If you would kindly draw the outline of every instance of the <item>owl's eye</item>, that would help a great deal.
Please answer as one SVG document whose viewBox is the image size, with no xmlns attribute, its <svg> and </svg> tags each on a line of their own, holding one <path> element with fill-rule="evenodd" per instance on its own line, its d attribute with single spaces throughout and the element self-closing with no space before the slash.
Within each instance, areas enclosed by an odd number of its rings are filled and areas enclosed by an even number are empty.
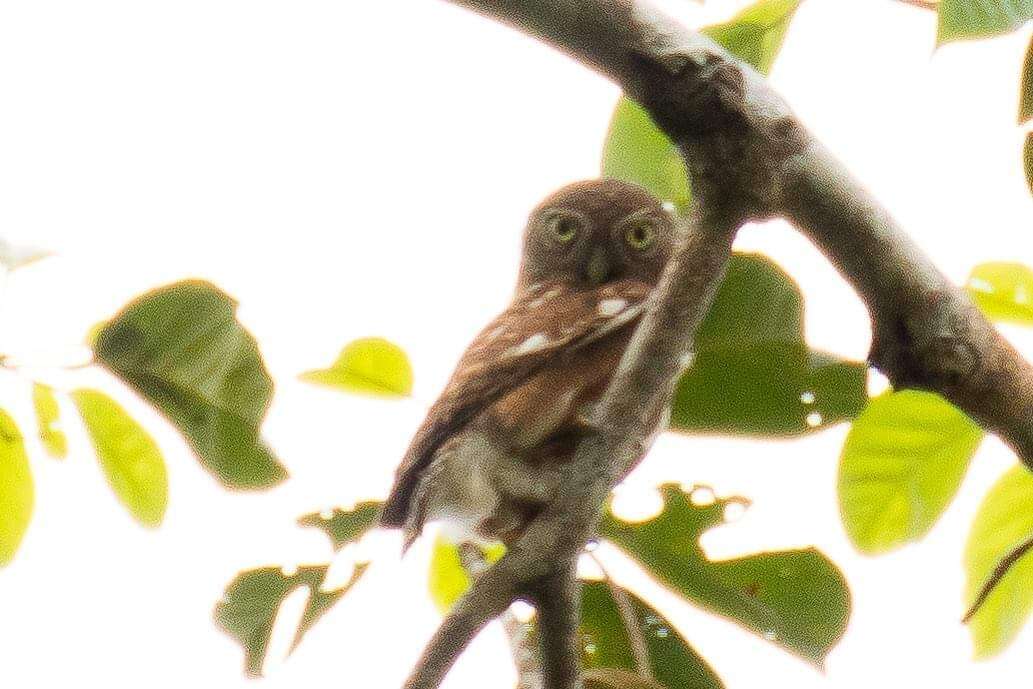
<svg viewBox="0 0 1033 689">
<path fill-rule="evenodd" d="M 654 223 L 650 220 L 646 219 L 640 219 L 629 226 L 625 232 L 625 240 L 629 246 L 637 250 L 646 250 L 654 243 L 656 234 Z"/>
<path fill-rule="evenodd" d="M 571 241 L 576 237 L 580 224 L 576 218 L 569 216 L 556 214 L 546 219 L 546 224 L 554 238 L 561 243 L 567 243 Z"/>
</svg>

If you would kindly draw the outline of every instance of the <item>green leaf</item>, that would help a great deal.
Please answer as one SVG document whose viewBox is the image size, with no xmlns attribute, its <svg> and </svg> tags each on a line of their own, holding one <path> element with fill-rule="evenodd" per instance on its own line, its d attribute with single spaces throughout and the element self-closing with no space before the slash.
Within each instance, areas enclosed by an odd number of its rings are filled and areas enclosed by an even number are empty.
<svg viewBox="0 0 1033 689">
<path fill-rule="evenodd" d="M 46 451 L 55 458 L 62 458 L 66 457 L 68 449 L 66 436 L 60 427 L 60 413 L 59 406 L 52 388 L 36 382 L 33 386 L 33 401 L 38 423 L 38 430 L 40 439 Z"/>
<path fill-rule="evenodd" d="M 161 524 L 168 501 L 168 484 L 165 464 L 159 448 L 151 436 L 114 400 L 98 390 L 77 389 L 70 394 L 79 410 L 95 448 L 99 461 L 108 481 L 116 495 L 136 520 L 143 526 L 154 528 Z"/>
<path fill-rule="evenodd" d="M 967 577 L 966 600 L 971 604 L 1002 561 L 1008 554 L 1033 537 L 1033 474 L 1020 465 L 1005 474 L 992 488 L 980 506 L 969 535 L 964 558 Z M 989 595 L 969 623 L 976 658 L 987 658 L 1004 650 L 1014 639 L 1033 610 L 1033 551 L 1029 551 L 1011 567 Z"/>
<path fill-rule="evenodd" d="M 952 41 L 990 37 L 1012 31 L 1024 25 L 1028 20 L 1033 19 L 1033 0 L 942 0 L 939 4 L 939 15 L 937 43 L 941 45 Z"/>
<path fill-rule="evenodd" d="M 990 262 L 976 266 L 972 271 L 967 281 L 966 288 L 969 294 L 986 315 L 995 320 L 1033 326 L 1033 270 L 1023 264 L 1010 262 Z"/>
<path fill-rule="evenodd" d="M 845 580 L 835 565 L 815 549 L 768 552 L 722 561 L 709 561 L 698 540 L 709 529 L 722 523 L 725 507 L 742 499 L 720 499 L 707 506 L 695 506 L 687 493 L 668 483 L 660 488 L 665 504 L 663 511 L 653 519 L 639 523 L 624 523 L 607 510 L 601 524 L 600 533 L 638 561 L 664 585 L 704 608 L 728 618 L 770 641 L 820 666 L 829 652 L 845 631 L 850 609 L 850 595 Z"/>
<path fill-rule="evenodd" d="M 383 338 L 364 338 L 352 342 L 345 346 L 336 360 L 329 368 L 309 371 L 300 375 L 300 379 L 307 382 L 348 391 L 386 397 L 402 397 L 410 395 L 413 387 L 413 372 L 405 352 L 398 346 Z"/>
<path fill-rule="evenodd" d="M 630 689 L 635 686 L 627 672 L 613 672 L 613 670 L 636 671 L 636 664 L 632 643 L 611 587 L 605 583 L 595 581 L 583 583 L 581 622 L 582 660 L 586 673 L 586 680 L 594 679 L 599 687 Z M 646 644 L 650 670 L 657 684 L 641 683 L 637 686 L 648 688 L 659 686 L 671 689 L 719 689 L 724 685 L 706 662 L 661 614 L 630 592 L 622 591 L 629 603 L 635 620 Z M 620 677 L 630 683 L 614 683 Z"/>
<path fill-rule="evenodd" d="M 666 689 L 654 680 L 640 675 L 632 671 L 613 668 L 595 668 L 585 670 L 583 674 L 584 689 Z"/>
<path fill-rule="evenodd" d="M 1025 172 L 1027 181 L 1031 195 L 1033 195 L 1033 131 L 1027 135 L 1024 147 L 1024 152 L 1023 152 Z"/>
<path fill-rule="evenodd" d="M 841 515 L 848 534 L 857 549 L 870 554 L 881 553 L 922 538 L 933 526 L 952 500 L 984 435 L 981 428 L 943 398 L 933 393 L 914 390 L 905 390 L 898 392 L 888 392 L 873 399 L 853 425 L 846 439 L 840 461 L 838 487 Z"/>
<path fill-rule="evenodd" d="M 240 572 L 227 588 L 222 599 L 215 607 L 214 616 L 217 625 L 241 644 L 245 652 L 245 671 L 250 678 L 261 676 L 274 623 L 282 602 L 298 587 L 303 586 L 309 588 L 309 598 L 291 647 L 291 652 L 299 645 L 304 636 L 325 613 L 344 596 L 366 571 L 369 563 L 361 563 L 356 566 L 350 579 L 343 587 L 330 591 L 321 590 L 330 565 L 302 566 L 292 575 L 286 575 L 281 567 L 269 567 Z"/>
<path fill-rule="evenodd" d="M 443 615 L 447 614 L 456 601 L 471 587 L 471 579 L 462 565 L 457 547 L 450 541 L 439 535 L 435 540 L 429 568 L 428 589 L 432 600 Z M 499 560 L 505 553 L 505 547 L 499 543 L 482 549 L 482 554 L 487 562 L 493 563 Z"/>
<path fill-rule="evenodd" d="M 623 97 L 617 104 L 603 148 L 601 171 L 602 176 L 640 184 L 662 201 L 671 203 L 681 213 L 687 212 L 690 204 L 690 186 L 683 159 L 678 149 L 656 125 L 642 107 Z M 703 31 L 731 52 L 765 74 L 769 71 L 780 48 L 789 23 L 801 0 L 760 0 L 726 23 L 707 28 Z"/>
<path fill-rule="evenodd" d="M 205 467 L 228 488 L 263 488 L 277 484 L 287 478 L 287 472 L 261 440 L 259 431 L 271 398 L 273 385 L 254 339 L 235 318 L 236 302 L 212 285 L 201 281 L 184 281 L 141 296 L 103 326 L 95 341 L 96 360 L 132 387 L 163 412 L 185 436 Z"/>
<path fill-rule="evenodd" d="M 339 550 L 348 544 L 356 542 L 372 528 L 377 526 L 382 504 L 378 502 L 365 502 L 357 505 L 351 510 L 334 509 L 328 519 L 319 513 L 314 513 L 303 516 L 298 520 L 299 526 L 314 527 L 323 530 L 333 543 L 334 550 Z"/>
<path fill-rule="evenodd" d="M 4 567 L 12 561 L 29 525 L 34 505 L 34 488 L 27 455 L 21 433 L 12 417 L 4 411 L 0 409 L 0 567 Z"/>
<path fill-rule="evenodd" d="M 673 143 L 654 123 L 646 111 L 638 104 L 623 97 L 616 106 L 604 144 L 601 165 L 601 176 L 639 184 L 663 202 L 671 203 L 677 211 L 683 214 L 688 212 L 690 204 L 689 179 L 681 153 Z"/>
<path fill-rule="evenodd" d="M 759 255 L 734 254 L 711 309 L 701 325 L 695 341 L 696 356 L 690 369 L 679 379 L 672 407 L 671 429 L 695 433 L 712 432 L 768 436 L 799 435 L 857 416 L 867 400 L 866 384 L 867 368 L 863 363 L 845 361 L 808 349 L 803 334 L 803 297 L 793 280 L 773 262 Z"/>
<path fill-rule="evenodd" d="M 716 25 L 703 29 L 705 33 L 735 55 L 748 63 L 763 74 L 769 73 L 779 52 L 790 23 L 802 0 L 762 0 L 746 8 L 726 23 Z"/>
<path fill-rule="evenodd" d="M 1018 123 L 1022 124 L 1033 118 L 1033 39 L 1032 37 L 1025 57 L 1020 87 L 1020 101 Z"/>
</svg>

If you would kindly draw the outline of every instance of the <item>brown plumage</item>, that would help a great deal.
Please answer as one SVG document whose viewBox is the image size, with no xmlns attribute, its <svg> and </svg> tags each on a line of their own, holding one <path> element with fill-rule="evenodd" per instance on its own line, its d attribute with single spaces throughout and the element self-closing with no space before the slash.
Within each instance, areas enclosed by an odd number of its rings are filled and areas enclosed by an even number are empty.
<svg viewBox="0 0 1033 689">
<path fill-rule="evenodd" d="M 460 528 L 463 537 L 511 541 L 553 495 L 582 433 L 584 414 L 604 390 L 668 258 L 674 242 L 674 225 L 670 215 L 645 189 L 615 180 L 594 180 L 566 186 L 545 200 L 532 212 L 525 233 L 523 257 L 513 303 L 477 336 L 461 359 L 454 374 L 413 439 L 399 469 L 382 515 L 383 525 L 405 527 L 407 547 L 429 520 L 443 519 Z"/>
</svg>

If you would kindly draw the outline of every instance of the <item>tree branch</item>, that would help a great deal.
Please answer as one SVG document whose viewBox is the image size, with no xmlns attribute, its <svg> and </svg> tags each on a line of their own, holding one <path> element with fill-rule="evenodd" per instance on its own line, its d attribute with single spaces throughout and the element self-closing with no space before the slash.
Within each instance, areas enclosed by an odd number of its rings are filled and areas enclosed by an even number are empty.
<svg viewBox="0 0 1033 689">
<path fill-rule="evenodd" d="M 564 567 L 557 568 L 534 588 L 531 598 L 537 610 L 537 628 L 542 669 L 543 685 L 549 689 L 576 689 L 579 685 L 579 663 L 580 653 L 578 629 L 580 613 L 580 582 L 576 577 L 576 557 Z"/>
<path fill-rule="evenodd" d="M 673 384 L 689 356 L 693 335 L 723 274 L 736 230 L 747 220 L 783 215 L 804 230 L 852 283 L 870 310 L 875 335 L 870 359 L 898 386 L 919 387 L 939 392 L 1008 441 L 1029 465 L 1033 456 L 1033 372 L 960 291 L 945 279 L 886 213 L 812 137 L 760 75 L 709 39 L 672 21 L 645 0 L 453 0 L 458 4 L 530 33 L 616 81 L 630 97 L 639 102 L 682 151 L 690 173 L 694 199 L 692 226 L 667 268 L 611 382 L 589 421 L 593 431 L 580 443 L 560 492 L 500 561 L 480 576 L 439 628 L 406 685 L 407 689 L 435 689 L 472 636 L 517 598 L 532 598 L 555 573 L 567 570 L 595 529 L 605 497 L 648 447 L 652 413 L 669 403 Z M 568 677 L 578 675 L 574 657 L 567 671 L 546 689 L 568 689 Z"/>
</svg>

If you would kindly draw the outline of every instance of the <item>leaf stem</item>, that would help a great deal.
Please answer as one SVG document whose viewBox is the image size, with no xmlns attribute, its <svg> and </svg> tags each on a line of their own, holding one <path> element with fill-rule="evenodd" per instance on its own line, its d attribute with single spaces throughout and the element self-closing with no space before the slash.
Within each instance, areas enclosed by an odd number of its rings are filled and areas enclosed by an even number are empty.
<svg viewBox="0 0 1033 689">
<path fill-rule="evenodd" d="M 598 556 L 593 551 L 588 551 L 589 556 L 600 570 L 615 602 L 627 633 L 634 658 L 637 674 L 648 680 L 655 680 L 650 665 L 648 646 L 640 625 L 638 623 L 632 603 L 625 590 L 614 582 L 609 573 Z"/>
<path fill-rule="evenodd" d="M 1011 569 L 1022 557 L 1033 549 L 1033 536 L 1010 552 L 1000 561 L 988 580 L 984 583 L 975 600 L 962 619 L 962 623 L 967 624 L 981 608 L 989 596 Z"/>
</svg>

